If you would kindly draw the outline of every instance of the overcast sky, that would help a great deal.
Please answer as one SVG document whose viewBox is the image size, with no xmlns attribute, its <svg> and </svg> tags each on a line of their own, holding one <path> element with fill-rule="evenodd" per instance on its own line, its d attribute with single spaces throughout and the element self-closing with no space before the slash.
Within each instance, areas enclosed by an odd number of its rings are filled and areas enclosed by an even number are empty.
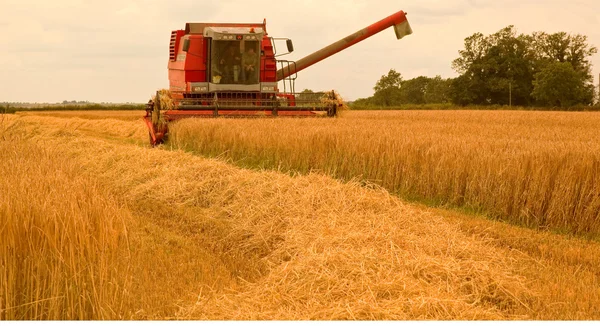
<svg viewBox="0 0 600 326">
<path fill-rule="evenodd" d="M 329 90 L 336 89 L 348 100 L 372 95 L 375 82 L 393 67 L 407 79 L 422 75 L 431 76 L 454 77 L 458 74 L 451 69 L 451 62 L 463 47 L 464 39 L 476 32 L 493 33 L 513 23 L 520 34 L 536 31 L 580 33 L 588 36 L 590 44 L 600 47 L 600 0 L 557 1 L 553 0 L 408 0 L 404 1 L 350 0 L 293 1 L 281 0 L 64 0 L 0 0 L 0 102 L 59 102 L 65 100 L 87 100 L 95 102 L 146 102 L 155 89 L 168 88 L 167 67 L 170 30 L 183 29 L 186 22 L 261 22 L 266 17 L 269 36 L 293 38 L 295 51 L 285 59 L 296 60 L 401 9 L 407 12 L 414 34 L 397 41 L 391 28 L 299 73 L 297 89 Z M 600 53 L 592 58 L 596 84 L 600 71 Z"/>
</svg>

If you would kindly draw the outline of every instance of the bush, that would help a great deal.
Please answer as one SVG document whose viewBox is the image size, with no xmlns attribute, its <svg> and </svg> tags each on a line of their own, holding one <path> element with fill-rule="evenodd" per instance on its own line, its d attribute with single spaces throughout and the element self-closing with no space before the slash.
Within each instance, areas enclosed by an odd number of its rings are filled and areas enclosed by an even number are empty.
<svg viewBox="0 0 600 326">
<path fill-rule="evenodd" d="M 12 107 L 8 104 L 4 105 L 0 105 L 0 114 L 12 114 L 16 112 L 16 108 Z"/>
<path fill-rule="evenodd" d="M 494 104 L 495 105 L 467 105 L 463 106 L 451 104 L 405 104 L 394 106 L 381 106 L 369 104 L 352 104 L 349 106 L 351 110 L 508 110 L 531 111 L 600 111 L 600 105 L 593 106 L 580 104 L 567 107 L 560 107 L 556 106 L 552 107 L 516 106 L 510 106 Z"/>
</svg>

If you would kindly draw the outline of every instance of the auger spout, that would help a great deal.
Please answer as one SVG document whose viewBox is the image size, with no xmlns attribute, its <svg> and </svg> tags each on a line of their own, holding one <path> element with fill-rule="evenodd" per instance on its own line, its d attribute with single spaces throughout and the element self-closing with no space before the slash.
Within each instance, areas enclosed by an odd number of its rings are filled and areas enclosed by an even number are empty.
<svg viewBox="0 0 600 326">
<path fill-rule="evenodd" d="M 285 66 L 277 71 L 277 80 L 279 81 L 304 69 L 347 48 L 368 38 L 388 28 L 393 26 L 398 40 L 407 35 L 412 34 L 412 30 L 407 20 L 405 12 L 400 11 L 396 13 L 354 33 L 301 59 L 297 61 L 294 65 Z"/>
</svg>

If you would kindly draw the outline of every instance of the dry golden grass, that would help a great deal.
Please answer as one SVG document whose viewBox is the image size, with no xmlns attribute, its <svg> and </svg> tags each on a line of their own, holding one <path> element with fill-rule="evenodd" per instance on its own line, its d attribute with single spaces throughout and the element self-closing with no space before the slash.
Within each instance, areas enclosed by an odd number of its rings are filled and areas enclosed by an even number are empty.
<svg viewBox="0 0 600 326">
<path fill-rule="evenodd" d="M 29 111 L 17 112 L 16 114 L 20 116 L 45 116 L 50 117 L 71 118 L 75 117 L 85 119 L 95 120 L 112 119 L 128 121 L 138 121 L 145 115 L 145 111 L 139 110 L 124 111 L 92 110 L 86 110 L 84 111 Z"/>
<path fill-rule="evenodd" d="M 170 90 L 166 89 L 162 89 L 158 91 L 157 90 L 157 94 L 154 94 L 151 98 L 154 103 L 156 103 L 156 95 L 159 95 L 159 101 L 158 106 L 159 106 L 161 110 L 169 110 L 173 109 L 175 104 L 172 98 L 172 95 Z"/>
<path fill-rule="evenodd" d="M 244 170 L 219 161 L 206 159 L 179 151 L 164 151 L 131 144 L 145 139 L 145 134 L 136 131 L 141 122 L 122 122 L 107 136 L 103 124 L 87 124 L 78 119 L 35 117 L 14 117 L 0 134 L 4 146 L 34 147 L 47 153 L 47 165 L 55 168 L 44 171 L 43 177 L 32 172 L 31 177 L 53 180 L 47 191 L 34 191 L 40 199 L 31 203 L 40 210 L 38 202 L 50 202 L 56 192 L 66 196 L 53 202 L 72 204 L 93 200 L 109 203 L 119 211 L 109 214 L 126 223 L 128 243 L 120 247 L 130 256 L 115 256 L 122 265 L 129 266 L 130 283 L 123 285 L 122 310 L 118 315 L 93 315 L 86 318 L 216 319 L 600 319 L 600 244 L 527 230 L 462 215 L 405 204 L 382 188 L 365 186 L 355 182 L 343 183 L 319 174 L 292 177 L 282 173 Z M 11 205 L 26 218 L 28 214 L 26 198 L 9 192 Z M 89 187 L 73 185 L 69 166 L 76 170 L 76 176 L 93 184 L 97 190 L 89 196 Z M 15 247 L 27 244 L 26 237 L 12 243 L 0 242 L 10 258 Z M 29 167 L 36 165 L 36 157 L 23 156 L 20 162 L 27 177 Z M 14 309 L 12 303 L 0 306 L 1 319 L 25 318 L 5 314 Z M 12 232 L 19 220 L 3 225 L 2 232 Z M 4 285 L 13 286 L 11 279 L 0 287 L 0 297 L 7 298 Z M 19 183 L 8 178 L 0 183 L 16 188 Z M 28 318 L 47 319 L 47 315 L 31 314 Z M 106 264 L 107 274 L 120 264 Z M 63 309 L 78 312 L 81 306 L 74 305 Z M 86 230 L 76 229 L 78 236 L 90 234 Z M 101 283 L 108 294 L 112 283 Z M 4 271 L 15 271 L 15 265 L 10 263 Z M 60 261 L 53 261 L 49 266 L 61 266 Z M 53 186 L 62 182 L 65 188 Z"/>
<path fill-rule="evenodd" d="M 0 265 L 0 320 L 11 319 L 120 319 L 129 317 L 128 300 L 132 300 L 127 293 L 131 280 L 128 257 L 127 238 L 124 220 L 129 218 L 128 212 L 115 203 L 111 196 L 102 191 L 95 180 L 80 175 L 82 171 L 76 163 L 60 157 L 36 144 L 25 142 L 0 140 Z"/>
<path fill-rule="evenodd" d="M 173 147 L 230 160 L 243 166 L 273 168 L 285 171 L 317 171 L 344 180 L 360 179 L 375 183 L 405 198 L 463 207 L 526 226 L 600 236 L 600 113 L 528 112 L 506 111 L 426 111 L 372 112 L 347 112 L 339 119 L 257 119 L 235 120 L 223 119 L 187 120 L 170 127 L 170 141 Z"/>
<path fill-rule="evenodd" d="M 48 130 L 46 136 L 71 136 L 80 134 L 114 140 L 126 140 L 129 142 L 144 145 L 148 145 L 148 129 L 141 121 L 141 117 L 137 116 L 135 120 L 127 119 L 128 120 L 119 119 L 109 115 L 105 118 L 101 119 L 99 117 L 89 117 L 83 118 L 77 115 L 73 117 L 55 116 L 26 115 L 22 116 L 12 116 L 14 123 L 6 128 L 14 134 L 25 133 L 31 135 L 39 134 L 38 126 L 40 122 L 49 123 L 58 127 Z"/>
<path fill-rule="evenodd" d="M 338 92 L 334 90 L 330 92 L 328 92 L 321 96 L 320 100 L 321 104 L 324 104 L 329 106 L 332 105 L 336 105 L 338 113 L 341 114 L 341 112 L 349 109 L 348 105 L 346 103 Z M 333 97 L 331 93 L 331 92 L 333 93 Z"/>
</svg>

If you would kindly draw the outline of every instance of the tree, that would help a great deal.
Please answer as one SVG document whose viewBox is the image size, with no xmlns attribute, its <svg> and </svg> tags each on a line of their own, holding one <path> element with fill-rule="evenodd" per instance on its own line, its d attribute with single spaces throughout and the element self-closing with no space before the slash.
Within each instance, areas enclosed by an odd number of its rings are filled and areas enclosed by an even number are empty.
<svg viewBox="0 0 600 326">
<path fill-rule="evenodd" d="M 574 70 L 581 75 L 582 89 L 588 89 L 584 93 L 588 94 L 593 93 L 591 86 L 592 78 L 589 57 L 597 52 L 596 48 L 587 44 L 587 36 L 578 35 L 571 35 L 563 32 L 552 34 L 537 32 L 530 35 L 517 34 L 512 25 L 493 34 L 486 36 L 481 33 L 476 33 L 465 39 L 465 48 L 459 52 L 459 57 L 453 61 L 452 67 L 462 75 L 452 82 L 451 97 L 456 104 L 507 104 L 511 102 L 516 105 L 532 105 L 536 100 L 533 96 L 533 83 L 535 76 L 549 64 L 557 62 L 569 62 Z M 587 100 L 587 96 L 580 96 L 580 100 Z"/>
<path fill-rule="evenodd" d="M 593 98 L 593 88 L 591 94 L 583 79 L 584 77 L 581 73 L 575 70 L 571 63 L 567 62 L 555 62 L 548 65 L 542 70 L 536 74 L 535 79 L 533 83 L 534 87 L 532 95 L 541 105 L 550 106 L 568 107 L 579 103 L 592 104 Z"/>
<path fill-rule="evenodd" d="M 373 102 L 378 105 L 389 106 L 399 104 L 400 88 L 403 80 L 401 74 L 392 69 L 391 68 L 387 75 L 383 75 L 377 82 L 374 88 L 375 93 L 373 97 Z"/>
<path fill-rule="evenodd" d="M 439 75 L 434 78 L 430 78 L 428 83 L 426 87 L 424 99 L 425 99 L 425 103 L 450 103 L 450 93 L 452 81 L 451 79 L 442 79 Z"/>
<path fill-rule="evenodd" d="M 462 101 L 469 100 L 474 102 L 468 104 L 509 104 L 509 89 L 512 88 L 513 97 L 512 101 L 517 104 L 526 105 L 531 102 L 531 88 L 533 76 L 530 66 L 533 56 L 529 43 L 528 37 L 521 35 L 517 36 L 514 26 L 511 25 L 489 36 L 477 33 L 465 39 L 465 50 L 459 51 L 460 57 L 454 60 L 452 64 L 453 68 L 461 74 L 462 79 L 455 83 L 454 87 L 462 86 L 468 89 L 459 90 L 455 89 L 454 94 L 459 96 Z"/>
<path fill-rule="evenodd" d="M 372 106 L 390 106 L 404 104 L 446 103 L 450 102 L 452 79 L 443 79 L 439 76 L 432 78 L 424 76 L 420 76 L 409 80 L 402 80 L 401 74 L 391 69 L 388 74 L 381 77 L 374 88 L 376 92 L 372 97 L 358 99 L 353 102 L 353 106 L 361 107 Z"/>
<path fill-rule="evenodd" d="M 298 94 L 297 99 L 303 101 L 317 101 L 321 99 L 322 93 L 316 93 L 310 89 L 304 89 L 303 91 Z"/>
<path fill-rule="evenodd" d="M 477 98 L 478 94 L 472 91 L 476 88 L 473 82 L 472 76 L 468 76 L 464 74 L 456 78 L 451 81 L 449 95 L 452 103 L 459 105 L 465 106 L 471 104 L 480 102 L 481 101 Z"/>
<path fill-rule="evenodd" d="M 401 86 L 399 96 L 400 96 L 399 101 L 403 104 L 425 104 L 425 95 L 427 86 L 430 80 L 430 78 L 423 76 L 418 77 L 404 81 Z"/>
<path fill-rule="evenodd" d="M 552 34 L 548 34 L 544 32 L 537 32 L 532 34 L 532 43 L 537 59 L 543 63 L 560 62 L 570 62 L 574 70 L 583 74 L 588 78 L 591 78 L 591 62 L 587 59 L 597 53 L 597 48 L 587 44 L 587 36 L 578 34 L 572 35 L 562 32 Z"/>
<path fill-rule="evenodd" d="M 373 102 L 373 96 L 366 98 L 359 98 L 352 102 L 352 106 L 357 106 L 366 107 L 375 105 Z"/>
<path fill-rule="evenodd" d="M 542 32 L 533 33 L 532 39 L 532 43 L 536 53 L 538 62 L 538 72 L 545 69 L 554 70 L 558 69 L 557 66 L 551 68 L 548 66 L 557 63 L 569 63 L 574 71 L 579 75 L 577 89 L 581 90 L 582 94 L 577 94 L 579 101 L 575 103 L 592 104 L 595 91 L 593 83 L 592 66 L 588 58 L 599 52 L 596 47 L 587 44 L 587 36 L 578 34 L 574 35 L 568 34 L 564 32 L 549 34 Z M 562 69 L 567 70 L 564 66 Z"/>
</svg>

